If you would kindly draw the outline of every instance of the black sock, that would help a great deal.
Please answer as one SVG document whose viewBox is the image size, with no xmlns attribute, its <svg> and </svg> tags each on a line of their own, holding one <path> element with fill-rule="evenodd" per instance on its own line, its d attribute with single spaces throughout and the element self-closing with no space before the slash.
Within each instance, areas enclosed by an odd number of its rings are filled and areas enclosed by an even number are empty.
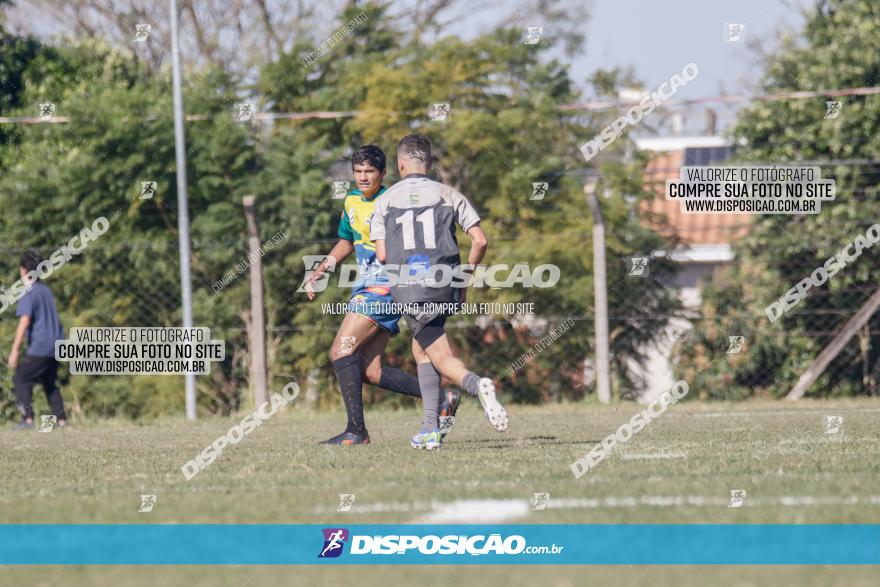
<svg viewBox="0 0 880 587">
<path fill-rule="evenodd" d="M 360 355 L 347 355 L 332 362 L 337 377 L 347 413 L 348 420 L 346 431 L 361 434 L 366 432 L 364 420 L 362 392 L 363 380 L 360 362 Z"/>
<path fill-rule="evenodd" d="M 379 386 L 385 389 L 398 393 L 418 398 L 421 397 L 419 382 L 417 378 L 399 369 L 386 366 L 382 366 Z"/>
</svg>

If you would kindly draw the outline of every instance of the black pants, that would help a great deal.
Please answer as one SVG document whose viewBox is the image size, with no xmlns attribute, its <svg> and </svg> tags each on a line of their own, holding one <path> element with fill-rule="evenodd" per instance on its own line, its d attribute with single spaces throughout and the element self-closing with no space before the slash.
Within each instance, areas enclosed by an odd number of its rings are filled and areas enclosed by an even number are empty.
<svg viewBox="0 0 880 587">
<path fill-rule="evenodd" d="M 18 408 L 23 418 L 28 419 L 33 419 L 32 398 L 34 384 L 41 383 L 45 391 L 50 408 L 58 420 L 66 419 L 61 393 L 56 384 L 58 364 L 54 357 L 39 357 L 24 355 L 20 359 L 14 375 L 14 392 L 16 397 Z"/>
</svg>

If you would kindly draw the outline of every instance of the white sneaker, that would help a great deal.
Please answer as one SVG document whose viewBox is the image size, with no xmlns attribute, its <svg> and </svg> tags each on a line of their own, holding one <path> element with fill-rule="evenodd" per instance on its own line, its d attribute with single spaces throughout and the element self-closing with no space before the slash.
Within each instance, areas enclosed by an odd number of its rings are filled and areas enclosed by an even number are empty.
<svg viewBox="0 0 880 587">
<path fill-rule="evenodd" d="M 494 384 L 492 380 L 488 378 L 481 378 L 479 383 L 478 396 L 480 402 L 484 409 L 489 422 L 491 426 L 500 432 L 505 432 L 508 428 L 508 417 L 505 410 L 498 401 L 496 397 Z"/>
<path fill-rule="evenodd" d="M 430 450 L 442 448 L 442 438 L 439 430 L 435 430 L 427 433 L 419 433 L 412 437 L 410 443 L 413 448 Z"/>
</svg>

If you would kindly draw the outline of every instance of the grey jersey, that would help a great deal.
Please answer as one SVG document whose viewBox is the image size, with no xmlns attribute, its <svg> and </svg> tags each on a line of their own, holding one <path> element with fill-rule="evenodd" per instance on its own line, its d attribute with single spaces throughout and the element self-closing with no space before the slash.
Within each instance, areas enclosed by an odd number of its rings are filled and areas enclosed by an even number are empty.
<svg viewBox="0 0 880 587">
<path fill-rule="evenodd" d="M 385 240 L 386 264 L 400 266 L 399 281 L 409 276 L 409 284 L 392 287 L 392 296 L 398 303 L 451 302 L 456 300 L 453 288 L 449 285 L 438 287 L 434 283 L 448 275 L 460 264 L 460 253 L 455 233 L 457 223 L 465 232 L 478 223 L 481 219 L 468 199 L 455 189 L 433 180 L 422 174 L 411 174 L 387 190 L 377 202 L 370 224 L 370 237 L 372 241 Z M 410 266 L 408 273 L 403 266 Z"/>
</svg>

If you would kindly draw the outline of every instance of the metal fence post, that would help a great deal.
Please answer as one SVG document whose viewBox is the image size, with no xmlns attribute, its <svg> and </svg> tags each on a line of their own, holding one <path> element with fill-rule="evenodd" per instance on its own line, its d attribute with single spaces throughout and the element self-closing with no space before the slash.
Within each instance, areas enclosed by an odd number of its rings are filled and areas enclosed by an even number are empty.
<svg viewBox="0 0 880 587">
<path fill-rule="evenodd" d="M 588 207 L 591 211 L 594 265 L 594 300 L 597 389 L 597 395 L 600 402 L 607 404 L 611 399 L 610 359 L 607 296 L 607 288 L 605 238 L 605 229 L 603 216 L 595 193 L 597 181 L 595 179 L 586 181 L 584 188 Z"/>
<path fill-rule="evenodd" d="M 250 365 L 251 380 L 255 394 L 255 406 L 259 407 L 268 400 L 264 306 L 261 257 L 260 250 L 261 246 L 257 224 L 255 206 L 255 198 L 252 194 L 243 197 L 244 211 L 247 223 L 249 251 L 249 269 L 251 300 Z"/>
<path fill-rule="evenodd" d="M 178 37 L 178 12 L 176 0 L 170 0 L 171 37 L 172 51 L 172 85 L 174 120 L 178 211 L 179 246 L 183 327 L 190 330 L 193 326 L 191 280 L 190 265 L 190 244 L 186 164 L 186 155 L 181 70 Z M 185 410 L 187 419 L 196 420 L 196 401 L 195 374 L 189 371 L 185 376 Z"/>
</svg>

